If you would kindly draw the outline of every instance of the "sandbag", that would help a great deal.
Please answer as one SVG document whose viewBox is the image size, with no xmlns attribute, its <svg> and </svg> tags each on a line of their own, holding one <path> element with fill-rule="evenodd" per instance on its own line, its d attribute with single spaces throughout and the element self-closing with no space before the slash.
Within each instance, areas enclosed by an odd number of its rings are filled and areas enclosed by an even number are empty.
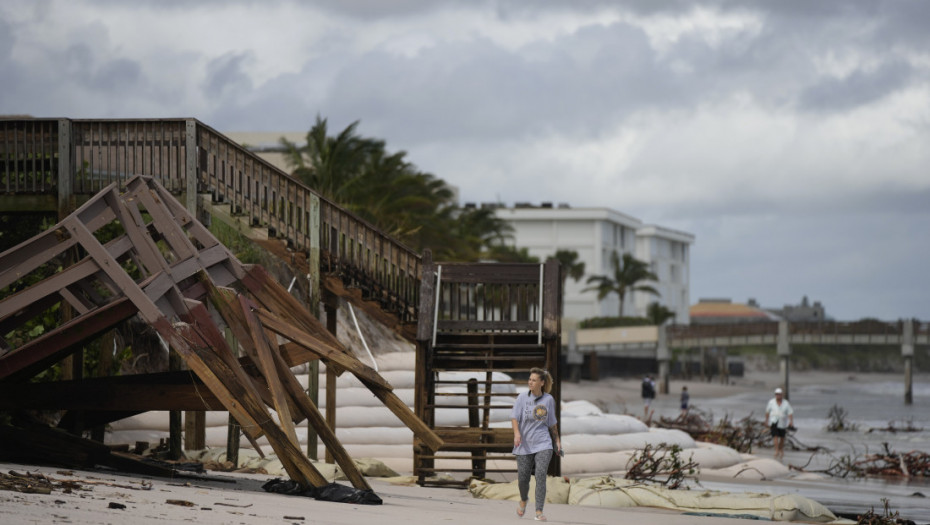
<svg viewBox="0 0 930 525">
<path fill-rule="evenodd" d="M 469 490 L 474 498 L 487 499 L 497 499 L 515 501 L 520 501 L 519 487 L 517 480 L 507 483 L 494 483 L 475 479 L 469 485 Z M 548 476 L 546 483 L 546 503 L 566 504 L 568 500 L 571 483 L 564 478 L 560 477 Z M 528 492 L 527 508 L 534 509 L 536 483 L 534 475 L 530 479 L 530 486 Z"/>
<path fill-rule="evenodd" d="M 722 445 L 702 442 L 696 442 L 696 447 L 682 450 L 679 457 L 685 460 L 690 459 L 697 463 L 702 472 L 706 469 L 717 469 L 729 467 L 739 463 L 742 459 L 739 453 L 733 449 Z"/>
<path fill-rule="evenodd" d="M 750 461 L 743 461 L 724 468 L 702 470 L 702 474 L 709 477 L 717 477 L 753 480 L 774 479 L 790 475 L 790 469 L 781 463 L 771 458 L 757 458 Z"/>
<path fill-rule="evenodd" d="M 693 513 L 732 514 L 748 515 L 779 521 L 799 521 L 821 523 L 836 521 L 836 516 L 820 503 L 796 494 L 779 495 L 775 496 L 756 493 L 731 493 L 701 490 L 672 490 L 663 486 L 602 476 L 575 480 L 570 483 L 567 503 L 578 505 L 620 507 L 640 506 L 662 508 Z M 474 496 L 491 499 L 519 500 L 516 483 L 496 484 L 475 481 L 468 487 Z M 547 503 L 549 498 L 547 482 Z"/>
<path fill-rule="evenodd" d="M 636 503 L 627 493 L 617 487 L 610 476 L 603 476 L 576 480 L 571 484 L 569 494 L 568 505 L 598 506 L 616 508 L 635 507 Z"/>
<path fill-rule="evenodd" d="M 562 417 L 581 416 L 596 416 L 603 415 L 603 411 L 598 407 L 592 403 L 586 400 L 575 400 L 577 401 L 563 402 L 561 408 Z"/>
<path fill-rule="evenodd" d="M 648 432 L 640 432 L 625 434 L 610 435 L 592 434 L 573 434 L 563 435 L 561 439 L 566 454 L 580 454 L 602 452 L 610 452 L 641 449 L 650 444 L 655 447 L 663 443 L 670 445 L 677 445 L 684 449 L 695 447 L 695 441 L 686 433 L 676 430 L 653 429 Z"/>
<path fill-rule="evenodd" d="M 639 420 L 631 416 L 611 414 L 574 416 L 570 414 L 566 414 L 563 409 L 560 425 L 562 435 L 577 434 L 596 434 L 601 435 L 626 434 L 649 431 L 649 427 Z"/>
</svg>

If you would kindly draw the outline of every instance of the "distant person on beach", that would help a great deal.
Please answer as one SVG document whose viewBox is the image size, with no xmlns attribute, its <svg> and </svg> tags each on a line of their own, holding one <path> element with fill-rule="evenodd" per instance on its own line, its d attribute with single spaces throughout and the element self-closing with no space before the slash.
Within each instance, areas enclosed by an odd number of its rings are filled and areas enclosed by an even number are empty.
<svg viewBox="0 0 930 525">
<path fill-rule="evenodd" d="M 789 402 L 783 398 L 784 393 L 782 388 L 776 388 L 774 392 L 774 398 L 769 401 L 766 408 L 766 418 L 765 422 L 766 426 L 770 426 L 775 452 L 775 459 L 782 459 L 784 455 L 784 444 L 788 427 L 793 427 L 793 410 Z"/>
<path fill-rule="evenodd" d="M 650 408 L 651 403 L 656 395 L 656 386 L 654 381 L 650 375 L 645 375 L 641 388 L 641 395 L 643 399 L 644 407 L 644 421 L 649 421 L 653 412 Z"/>
<path fill-rule="evenodd" d="M 513 452 L 516 456 L 518 471 L 518 485 L 520 497 L 517 513 L 520 518 L 524 515 L 527 503 L 531 475 L 535 471 L 536 484 L 535 495 L 536 521 L 546 521 L 543 511 L 546 495 L 547 470 L 554 450 L 561 454 L 562 450 L 555 414 L 555 400 L 549 393 L 552 387 L 552 378 L 548 372 L 539 368 L 531 368 L 528 382 L 529 390 L 518 395 L 510 415 L 514 434 L 514 447 Z"/>
<path fill-rule="evenodd" d="M 687 386 L 682 386 L 682 389 L 680 399 L 680 404 L 681 412 L 680 419 L 684 420 L 687 417 L 689 408 L 690 395 L 688 391 Z"/>
</svg>

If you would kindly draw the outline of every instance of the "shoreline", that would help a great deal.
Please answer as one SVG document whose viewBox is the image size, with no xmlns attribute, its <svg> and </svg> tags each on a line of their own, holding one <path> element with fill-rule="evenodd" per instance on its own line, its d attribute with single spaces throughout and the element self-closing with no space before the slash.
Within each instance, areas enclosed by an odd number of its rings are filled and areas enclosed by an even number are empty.
<svg viewBox="0 0 930 525">
<path fill-rule="evenodd" d="M 697 378 L 687 379 L 675 378 L 669 380 L 669 394 L 658 393 L 655 402 L 659 408 L 667 408 L 671 400 L 677 410 L 681 386 L 688 386 L 691 405 L 700 406 L 701 400 L 722 398 L 755 392 L 770 394 L 776 386 L 783 386 L 780 372 L 760 371 L 749 371 L 742 377 L 730 377 L 728 384 L 720 383 L 718 379 L 708 382 Z M 598 381 L 582 380 L 577 383 L 562 381 L 562 402 L 586 400 L 599 406 L 604 412 L 641 416 L 643 411 L 643 402 L 640 392 L 641 377 L 610 377 Z M 800 387 L 821 386 L 825 387 L 852 382 L 870 383 L 891 382 L 900 382 L 903 390 L 904 375 L 893 373 L 872 373 L 829 371 L 792 371 L 789 375 L 789 399 L 792 390 Z M 930 383 L 930 374 L 915 374 L 913 380 L 915 384 L 922 382 Z M 627 411 L 615 411 L 625 406 Z"/>
</svg>

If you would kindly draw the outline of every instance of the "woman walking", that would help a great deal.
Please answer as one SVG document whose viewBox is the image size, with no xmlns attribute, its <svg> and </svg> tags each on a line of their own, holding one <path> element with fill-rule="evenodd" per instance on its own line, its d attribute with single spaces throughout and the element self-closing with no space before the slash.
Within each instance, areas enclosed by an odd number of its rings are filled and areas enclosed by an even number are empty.
<svg viewBox="0 0 930 525">
<path fill-rule="evenodd" d="M 546 521 L 543 511 L 546 495 L 546 483 L 548 467 L 554 450 L 561 452 L 561 444 L 555 414 L 555 400 L 549 393 L 552 387 L 552 379 L 548 372 L 539 368 L 531 368 L 528 382 L 529 390 L 519 395 L 514 404 L 511 415 L 512 425 L 514 433 L 514 447 L 513 452 L 516 456 L 518 471 L 518 485 L 520 493 L 520 500 L 517 512 L 518 516 L 523 516 L 527 505 L 531 473 L 535 472 L 536 482 L 535 497 L 536 521 Z"/>
</svg>

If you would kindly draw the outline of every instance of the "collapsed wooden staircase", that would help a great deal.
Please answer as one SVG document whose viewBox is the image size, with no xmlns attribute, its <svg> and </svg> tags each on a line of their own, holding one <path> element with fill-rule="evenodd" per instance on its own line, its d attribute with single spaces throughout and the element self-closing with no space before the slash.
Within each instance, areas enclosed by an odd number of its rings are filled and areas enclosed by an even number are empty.
<svg viewBox="0 0 930 525">
<path fill-rule="evenodd" d="M 440 436 L 444 444 L 436 450 L 417 440 L 414 447 L 414 472 L 420 485 L 466 485 L 469 478 L 493 476 L 512 480 L 517 472 L 513 454 L 513 432 L 511 426 L 491 425 L 491 410 L 511 410 L 516 393 L 500 391 L 503 385 L 523 385 L 531 367 L 545 368 L 553 375 L 553 397 L 560 400 L 560 267 L 556 261 L 543 264 L 425 264 L 421 288 L 417 343 L 416 414 Z M 561 469 L 556 457 L 550 466 L 550 474 L 558 475 Z M 439 479 L 438 473 L 451 473 L 455 479 Z M 468 424 L 444 424 L 451 420 Z"/>
</svg>

